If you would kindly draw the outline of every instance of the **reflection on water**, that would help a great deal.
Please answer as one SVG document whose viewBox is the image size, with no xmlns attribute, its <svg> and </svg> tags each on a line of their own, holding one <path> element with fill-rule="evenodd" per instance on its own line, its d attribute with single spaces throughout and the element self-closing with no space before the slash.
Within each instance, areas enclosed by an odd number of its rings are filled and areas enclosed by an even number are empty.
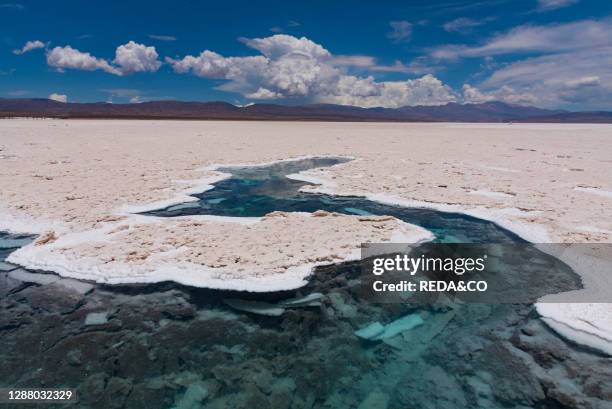
<svg viewBox="0 0 612 409">
<path fill-rule="evenodd" d="M 358 262 L 318 268 L 308 285 L 296 292 L 253 294 L 190 288 L 168 283 L 138 286 L 78 286 L 66 279 L 42 285 L 22 282 L 15 270 L 0 274 L 0 387 L 72 387 L 78 390 L 81 408 L 419 408 L 444 409 L 481 408 L 605 408 L 611 397 L 612 373 L 608 359 L 570 345 L 553 334 L 538 320 L 531 304 L 497 305 L 440 303 L 435 305 L 373 304 L 359 297 L 360 266 Z M 333 164 L 326 159 L 277 164 L 270 167 L 231 169 L 235 177 L 218 183 L 214 189 L 197 196 L 201 201 L 150 213 L 168 216 L 184 214 L 262 215 L 273 210 L 298 211 L 328 210 L 354 214 L 390 214 L 434 231 L 441 242 L 515 242 L 521 239 L 493 224 L 461 215 L 379 205 L 362 199 L 298 193 L 301 182 L 290 181 L 282 176 L 311 167 Z M 369 340 L 362 330 L 378 323 L 394 336 Z M 518 276 L 516 286 L 525 285 Z"/>
</svg>

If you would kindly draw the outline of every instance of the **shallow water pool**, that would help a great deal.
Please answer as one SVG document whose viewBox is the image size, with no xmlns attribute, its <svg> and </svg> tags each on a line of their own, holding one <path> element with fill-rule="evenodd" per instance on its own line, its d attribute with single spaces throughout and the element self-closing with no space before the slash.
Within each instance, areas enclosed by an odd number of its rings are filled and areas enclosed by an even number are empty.
<svg viewBox="0 0 612 409">
<path fill-rule="evenodd" d="M 318 268 L 307 286 L 297 291 L 257 294 L 191 288 L 173 284 L 76 287 L 63 279 L 47 284 L 24 282 L 5 272 L 0 275 L 0 387 L 76 387 L 80 408 L 410 408 L 437 409 L 492 408 L 538 409 L 607 408 L 612 397 L 612 367 L 610 359 L 565 342 L 540 322 L 532 304 L 374 304 L 359 296 L 360 264 L 356 262 Z M 215 188 L 199 195 L 200 201 L 148 213 L 168 217 L 190 214 L 213 214 L 231 216 L 260 216 L 272 211 L 314 211 L 320 209 L 350 214 L 389 214 L 431 230 L 441 242 L 516 243 L 522 239 L 492 223 L 457 214 L 381 205 L 362 198 L 307 194 L 298 191 L 306 183 L 289 180 L 283 176 L 312 167 L 333 165 L 335 161 L 328 158 L 282 163 L 266 167 L 227 169 L 235 176 L 215 184 Z M 376 323 L 396 328 L 398 322 L 416 325 L 383 340 L 365 340 L 354 333 Z M 283 312 L 276 316 L 248 313 L 229 306 L 262 301 Z M 566 279 L 561 287 L 553 285 L 539 289 L 542 293 L 579 288 L 580 282 L 571 270 L 561 270 Z M 514 286 L 528 286 L 528 274 L 515 276 Z M 286 300 L 317 295 L 312 303 Z"/>
</svg>

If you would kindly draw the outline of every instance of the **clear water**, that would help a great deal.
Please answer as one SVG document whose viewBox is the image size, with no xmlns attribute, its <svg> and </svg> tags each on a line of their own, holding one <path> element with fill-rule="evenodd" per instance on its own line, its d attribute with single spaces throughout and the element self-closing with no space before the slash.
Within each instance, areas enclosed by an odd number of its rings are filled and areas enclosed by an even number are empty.
<svg viewBox="0 0 612 409">
<path fill-rule="evenodd" d="M 491 222 L 456 213 L 446 213 L 428 209 L 384 205 L 359 197 L 345 197 L 299 192 L 300 188 L 310 183 L 288 179 L 286 175 L 312 168 L 329 166 L 345 161 L 341 159 L 326 158 L 302 160 L 293 162 L 282 162 L 274 165 L 262 167 L 221 168 L 222 172 L 232 173 L 232 177 L 215 184 L 213 189 L 194 196 L 201 200 L 182 204 L 144 214 L 169 217 L 200 214 L 240 217 L 259 217 L 274 211 L 297 212 L 312 212 L 319 210 L 349 214 L 391 215 L 406 222 L 421 226 L 433 232 L 438 242 L 473 243 L 491 243 L 524 242 L 520 237 L 502 228 Z"/>
<path fill-rule="evenodd" d="M 0 231 L 0 261 L 4 261 L 9 254 L 20 247 L 24 246 L 32 241 L 34 237 L 30 235 L 18 234 L 12 234 Z"/>
<path fill-rule="evenodd" d="M 608 359 L 565 342 L 545 327 L 529 304 L 483 305 L 437 305 L 375 304 L 361 299 L 357 289 L 360 271 L 358 262 L 318 268 L 308 285 L 298 291 L 254 294 L 191 288 L 169 283 L 151 285 L 95 286 L 92 291 L 76 294 L 57 284 L 40 286 L 22 283 L 0 273 L 0 387 L 76 387 L 81 408 L 275 408 L 284 409 L 338 408 L 441 409 L 502 408 L 528 409 L 605 408 L 612 372 Z M 456 214 L 381 205 L 361 198 L 306 194 L 298 191 L 305 183 L 288 180 L 284 175 L 315 166 L 335 164 L 331 159 L 318 159 L 263 167 L 230 169 L 234 176 L 199 196 L 199 201 L 149 213 L 166 216 L 209 214 L 233 216 L 259 216 L 275 210 L 294 211 L 326 210 L 352 214 L 389 214 L 432 230 L 441 242 L 518 242 L 520 238 L 492 223 Z M 264 316 L 231 309 L 224 301 L 237 299 L 272 303 L 315 293 L 322 293 L 321 305 L 287 309 L 281 316 Z M 353 332 L 377 321 L 385 324 L 411 314 L 420 314 L 425 324 L 385 342 L 371 342 L 358 339 Z M 88 314 L 106 312 L 108 322 L 85 326 Z M 542 288 L 543 293 L 577 288 L 580 284 L 570 272 L 565 288 Z M 515 286 L 528 286 L 524 276 L 517 276 Z M 568 384 L 572 385 L 571 398 L 565 396 Z"/>
</svg>

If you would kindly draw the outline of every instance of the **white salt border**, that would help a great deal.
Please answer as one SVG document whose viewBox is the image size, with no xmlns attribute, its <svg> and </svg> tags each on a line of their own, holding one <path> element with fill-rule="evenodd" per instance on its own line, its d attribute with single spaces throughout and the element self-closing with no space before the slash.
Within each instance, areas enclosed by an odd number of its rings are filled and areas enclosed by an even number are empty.
<svg viewBox="0 0 612 409">
<path fill-rule="evenodd" d="M 114 263 L 110 265 L 93 263 L 86 260 L 67 257 L 65 253 L 53 251 L 85 242 L 108 242 L 111 238 L 106 234 L 118 227 L 133 223 L 135 219 L 127 219 L 120 222 L 106 225 L 101 228 L 84 232 L 67 234 L 60 237 L 55 241 L 42 246 L 29 245 L 21 248 L 11 254 L 7 261 L 32 269 L 52 271 L 62 276 L 108 284 L 153 283 L 165 281 L 171 281 L 190 286 L 218 289 L 257 292 L 265 292 L 289 290 L 300 288 L 308 283 L 307 278 L 311 276 L 316 266 L 329 265 L 330 261 L 323 261 L 291 267 L 282 272 L 260 276 L 232 278 L 232 269 L 214 268 L 186 262 L 179 263 L 162 259 L 165 254 L 157 254 L 149 260 L 153 262 L 145 267 L 126 263 Z M 417 244 L 433 239 L 432 233 L 420 227 L 401 222 L 399 227 L 390 238 L 393 242 L 413 243 Z M 260 218 L 217 217 L 213 216 L 185 216 L 180 218 L 192 220 L 233 221 L 244 224 L 251 224 L 259 222 Z M 335 262 L 355 261 L 360 258 L 360 250 L 355 248 L 338 255 Z M 164 218 L 133 215 L 140 219 L 137 223 L 162 223 Z M 309 213 L 297 213 L 304 217 L 317 217 Z M 181 248 L 173 251 L 180 252 Z"/>
<path fill-rule="evenodd" d="M 67 228 L 61 223 L 48 220 L 41 218 L 35 218 L 23 215 L 18 216 L 1 205 L 0 206 L 0 231 L 4 231 L 16 234 L 40 234 L 46 231 L 53 230 L 58 231 L 67 231 Z"/>
</svg>

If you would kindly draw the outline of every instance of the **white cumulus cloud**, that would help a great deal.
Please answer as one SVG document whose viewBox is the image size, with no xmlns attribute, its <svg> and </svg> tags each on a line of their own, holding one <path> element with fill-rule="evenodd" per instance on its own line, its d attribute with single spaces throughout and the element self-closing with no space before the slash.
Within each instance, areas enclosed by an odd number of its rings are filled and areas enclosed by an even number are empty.
<svg viewBox="0 0 612 409">
<path fill-rule="evenodd" d="M 92 56 L 90 53 L 83 52 L 70 46 L 56 47 L 47 52 L 47 64 L 50 66 L 59 70 L 71 69 L 91 71 L 97 70 L 101 70 L 111 74 L 120 76 L 137 72 L 154 72 L 158 70 L 162 63 L 158 59 L 158 55 L 154 47 L 149 47 L 131 41 L 116 48 L 115 60 L 111 63 L 105 59 Z"/>
<path fill-rule="evenodd" d="M 117 47 L 116 51 L 116 55 L 113 63 L 118 66 L 120 71 L 124 74 L 127 74 L 137 72 L 156 72 L 160 67 L 162 63 L 158 59 L 158 54 L 156 51 L 155 47 L 150 46 L 148 47 L 142 44 L 135 43 L 134 41 L 129 41 L 127 44 Z"/>
<path fill-rule="evenodd" d="M 80 51 L 69 46 L 59 47 L 59 46 L 50 50 L 47 54 L 47 64 L 50 66 L 59 70 L 71 69 L 91 71 L 99 69 L 112 74 L 119 75 L 123 74 L 116 68 L 111 66 L 106 60 L 97 58 L 88 53 Z"/>
<path fill-rule="evenodd" d="M 254 49 L 261 52 L 264 56 L 272 59 L 276 59 L 289 54 L 297 54 L 312 58 L 323 59 L 331 57 L 329 51 L 305 37 L 298 38 L 289 35 L 280 34 L 264 38 L 247 39 L 245 38 L 241 39 L 245 44 Z"/>
<path fill-rule="evenodd" d="M 12 52 L 17 55 L 21 55 L 35 49 L 44 48 L 46 44 L 41 41 L 37 40 L 32 40 L 34 41 L 27 41 L 24 46 L 20 49 L 16 49 Z"/>
<path fill-rule="evenodd" d="M 205 50 L 198 57 L 188 56 L 177 60 L 170 58 L 165 59 L 171 65 L 176 73 L 186 73 L 190 72 L 199 77 L 205 78 L 222 79 L 232 79 L 247 76 L 249 72 L 257 72 L 267 67 L 268 59 L 262 56 L 246 57 L 225 57 L 215 52 Z"/>
<path fill-rule="evenodd" d="M 48 96 L 48 99 L 59 102 L 66 103 L 67 103 L 68 100 L 67 95 L 63 94 L 53 93 Z"/>
<path fill-rule="evenodd" d="M 273 99 L 282 98 L 282 94 L 278 93 L 262 87 L 261 86 L 258 90 L 252 93 L 246 94 L 245 96 L 250 99 L 261 99 L 268 100 Z"/>
<path fill-rule="evenodd" d="M 376 82 L 372 77 L 364 78 L 345 76 L 340 79 L 336 92 L 322 97 L 323 102 L 360 106 L 365 107 L 383 107 L 396 108 L 404 106 L 425 105 L 441 105 L 459 100 L 451 88 L 429 73 L 428 75 L 412 80 Z"/>
<path fill-rule="evenodd" d="M 282 34 L 268 37 L 242 40 L 246 45 L 260 53 L 260 55 L 241 57 L 226 57 L 208 49 L 195 56 L 188 55 L 179 59 L 165 58 L 176 73 L 190 73 L 203 78 L 228 80 L 218 88 L 226 91 L 237 92 L 250 99 L 266 100 L 293 98 L 315 102 L 349 104 L 367 107 L 395 107 L 420 104 L 431 105 L 444 104 L 457 99 L 451 89 L 432 75 L 426 75 L 418 79 L 379 82 L 370 76 L 362 77 L 347 74 L 345 66 L 368 68 L 372 71 L 388 71 L 407 72 L 410 68 L 400 63 L 389 66 L 379 66 L 371 56 L 334 56 L 322 46 L 304 37 L 299 38 Z"/>
</svg>

